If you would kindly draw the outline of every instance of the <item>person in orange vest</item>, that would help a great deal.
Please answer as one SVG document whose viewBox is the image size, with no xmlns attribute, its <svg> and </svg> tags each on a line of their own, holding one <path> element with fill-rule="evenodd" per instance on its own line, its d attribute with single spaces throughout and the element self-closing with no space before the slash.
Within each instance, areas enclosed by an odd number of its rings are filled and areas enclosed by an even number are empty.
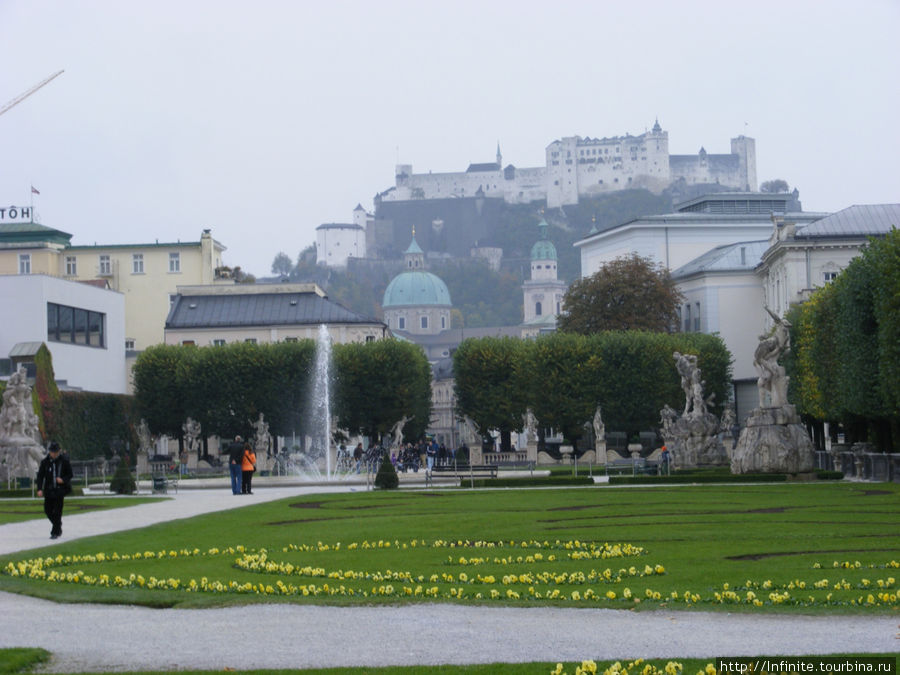
<svg viewBox="0 0 900 675">
<path fill-rule="evenodd" d="M 241 490 L 242 494 L 252 494 L 251 483 L 253 474 L 256 469 L 256 456 L 249 442 L 245 442 L 244 445 L 241 465 L 242 473 L 242 477 Z"/>
</svg>

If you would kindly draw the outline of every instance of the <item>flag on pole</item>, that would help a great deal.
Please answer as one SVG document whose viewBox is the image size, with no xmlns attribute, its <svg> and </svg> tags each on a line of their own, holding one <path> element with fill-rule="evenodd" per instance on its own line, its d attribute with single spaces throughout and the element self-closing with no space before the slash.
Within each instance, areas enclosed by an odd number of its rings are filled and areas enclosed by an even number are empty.
<svg viewBox="0 0 900 675">
<path fill-rule="evenodd" d="M 38 194 L 39 196 L 40 192 L 33 186 L 31 186 L 31 192 L 34 194 Z"/>
</svg>

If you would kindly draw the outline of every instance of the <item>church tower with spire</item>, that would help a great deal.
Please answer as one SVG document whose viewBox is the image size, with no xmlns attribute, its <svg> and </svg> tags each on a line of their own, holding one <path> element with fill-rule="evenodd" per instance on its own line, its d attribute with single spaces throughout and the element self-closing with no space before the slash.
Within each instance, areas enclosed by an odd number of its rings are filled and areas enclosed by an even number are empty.
<svg viewBox="0 0 900 675">
<path fill-rule="evenodd" d="M 522 327 L 522 337 L 531 337 L 544 332 L 550 332 L 556 330 L 556 320 L 562 309 L 562 301 L 567 287 L 564 281 L 558 279 L 557 265 L 558 261 L 556 248 L 548 236 L 549 225 L 543 218 L 539 224 L 539 239 L 533 246 L 531 252 L 531 268 L 530 279 L 523 283 L 524 305 L 524 321 Z"/>
</svg>

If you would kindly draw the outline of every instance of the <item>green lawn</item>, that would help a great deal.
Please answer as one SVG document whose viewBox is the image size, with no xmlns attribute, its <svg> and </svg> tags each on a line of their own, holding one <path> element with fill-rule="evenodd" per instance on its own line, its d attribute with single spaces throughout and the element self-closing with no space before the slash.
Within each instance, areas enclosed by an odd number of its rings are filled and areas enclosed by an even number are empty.
<svg viewBox="0 0 900 675">
<path fill-rule="evenodd" d="M 127 507 L 159 500 L 160 498 L 154 497 L 107 496 L 105 497 L 72 497 L 66 498 L 64 506 L 64 516 L 70 516 L 78 513 Z M 46 518 L 43 509 L 43 498 L 26 498 L 0 499 L 0 525 L 17 522 Z"/>
<path fill-rule="evenodd" d="M 491 675 L 498 673 L 506 675 L 575 675 L 582 666 L 582 673 L 603 673 L 609 670 L 612 675 L 685 675 L 709 675 L 708 667 L 717 663 L 715 658 L 695 659 L 664 660 L 655 659 L 612 662 L 608 661 L 572 663 L 548 663 L 482 664 L 459 666 L 407 666 L 401 667 L 355 668 L 351 671 L 357 675 Z M 51 656 L 43 649 L 0 649 L 0 673 L 11 673 L 28 672 L 43 665 Z M 347 668 L 329 668 L 325 669 L 313 669 L 253 670 L 252 672 L 267 675 L 285 675 L 301 673 L 305 675 L 336 675 L 349 672 Z M 889 666 L 892 658 L 896 669 L 896 657 L 882 654 L 880 658 L 884 665 Z M 178 671 L 184 675 L 218 672 L 206 670 Z M 870 660 L 874 655 L 842 655 L 842 660 L 846 657 L 856 659 L 860 656 Z M 755 657 L 768 658 L 774 661 L 781 657 Z M 803 657 L 788 657 L 793 661 Z M 134 671 L 135 675 L 146 671 Z"/>
<path fill-rule="evenodd" d="M 43 551 L 47 558 L 21 554 L 0 558 L 0 589 L 64 600 L 198 607 L 247 602 L 309 602 L 319 604 L 362 604 L 434 601 L 520 605 L 634 608 L 678 607 L 742 611 L 895 613 L 900 605 L 896 578 L 900 576 L 900 484 L 830 483 L 516 490 L 363 492 L 304 496 L 64 544 Z"/>
</svg>

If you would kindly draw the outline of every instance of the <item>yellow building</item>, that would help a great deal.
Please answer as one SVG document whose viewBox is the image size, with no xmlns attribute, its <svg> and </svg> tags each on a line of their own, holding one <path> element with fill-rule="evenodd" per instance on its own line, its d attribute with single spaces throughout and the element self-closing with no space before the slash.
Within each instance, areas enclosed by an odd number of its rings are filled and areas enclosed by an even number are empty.
<svg viewBox="0 0 900 675">
<path fill-rule="evenodd" d="M 129 351 L 141 351 L 150 346 L 164 342 L 165 321 L 179 286 L 234 283 L 224 272 L 221 257 L 225 247 L 213 239 L 209 230 L 203 230 L 199 241 L 186 242 L 77 246 L 70 245 L 71 234 L 32 222 L 0 223 L 0 274 L 44 274 L 74 281 L 105 279 L 113 290 L 125 295 L 125 348 Z"/>
</svg>

